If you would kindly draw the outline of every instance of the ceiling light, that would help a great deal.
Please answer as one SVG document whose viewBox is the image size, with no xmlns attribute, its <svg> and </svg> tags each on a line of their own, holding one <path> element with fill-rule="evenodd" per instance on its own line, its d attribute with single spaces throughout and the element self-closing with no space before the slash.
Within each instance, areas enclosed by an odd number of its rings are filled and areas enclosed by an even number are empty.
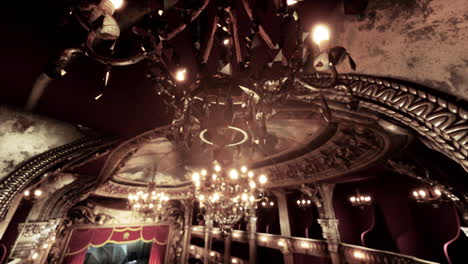
<svg viewBox="0 0 468 264">
<path fill-rule="evenodd" d="M 263 185 L 267 183 L 267 177 L 264 175 L 260 175 L 258 181 L 259 179 L 259 183 Z"/>
<path fill-rule="evenodd" d="M 313 35 L 312 33 L 313 40 L 317 45 L 321 45 L 319 44 L 323 41 L 329 40 L 330 38 L 330 33 L 328 27 L 324 25 L 317 25 L 313 30 Z"/>
<path fill-rule="evenodd" d="M 295 0 L 287 0 L 287 5 L 289 6 L 294 5 L 299 1 Z"/>
<path fill-rule="evenodd" d="M 176 73 L 176 80 L 181 82 L 186 80 L 186 76 L 187 70 L 184 68 L 179 70 Z"/>
<path fill-rule="evenodd" d="M 238 170 L 232 169 L 229 174 L 230 178 L 233 180 L 237 180 L 239 176 L 238 172 L 236 171 Z"/>
<path fill-rule="evenodd" d="M 122 7 L 124 2 L 123 0 L 110 0 L 110 1 L 113 5 L 115 9 L 118 9 Z"/>
</svg>

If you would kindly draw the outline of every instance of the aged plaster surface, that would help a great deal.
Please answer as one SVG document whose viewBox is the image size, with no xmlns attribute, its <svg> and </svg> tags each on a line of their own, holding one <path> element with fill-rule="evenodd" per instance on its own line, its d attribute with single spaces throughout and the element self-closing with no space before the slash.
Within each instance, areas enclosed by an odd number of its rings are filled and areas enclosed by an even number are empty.
<svg viewBox="0 0 468 264">
<path fill-rule="evenodd" d="M 0 106 L 0 181 L 20 163 L 38 154 L 51 149 L 71 142 L 81 137 L 83 135 L 72 125 L 61 122 L 29 113 L 21 112 L 5 106 Z"/>
<path fill-rule="evenodd" d="M 340 45 L 346 47 L 357 63 L 359 73 L 396 78 L 411 81 L 449 93 L 468 101 L 468 2 L 464 0 L 396 0 L 392 1 L 384 0 L 370 0 L 366 13 L 363 17 L 351 16 L 345 16 L 337 10 L 336 15 L 332 16 L 329 22 L 333 27 L 331 45 Z M 346 62 L 341 67 L 341 72 L 352 72 Z"/>
</svg>

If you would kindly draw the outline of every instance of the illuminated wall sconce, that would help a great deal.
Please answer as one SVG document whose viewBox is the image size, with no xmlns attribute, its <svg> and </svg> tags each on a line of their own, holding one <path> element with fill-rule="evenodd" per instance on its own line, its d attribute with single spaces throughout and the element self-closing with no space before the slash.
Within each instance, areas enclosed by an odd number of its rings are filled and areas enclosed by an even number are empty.
<svg viewBox="0 0 468 264">
<path fill-rule="evenodd" d="M 301 196 L 300 198 L 296 200 L 296 203 L 298 207 L 302 209 L 306 209 L 310 207 L 312 204 L 312 200 L 309 198 L 305 196 Z"/>
<path fill-rule="evenodd" d="M 349 202 L 350 202 L 352 206 L 360 207 L 362 209 L 367 206 L 370 206 L 372 203 L 372 198 L 370 195 L 366 194 L 360 194 L 358 190 L 356 190 L 356 194 L 349 197 Z"/>
<path fill-rule="evenodd" d="M 269 198 L 268 197 L 264 197 L 266 198 L 261 200 L 263 201 L 260 202 L 260 207 L 262 208 L 269 209 L 274 207 L 275 206 L 275 202 Z"/>
<path fill-rule="evenodd" d="M 361 262 L 362 263 L 364 263 L 364 261 L 366 258 L 366 257 L 365 253 L 359 250 L 355 250 L 353 253 L 353 255 L 354 259 L 355 259 Z"/>
<path fill-rule="evenodd" d="M 434 208 L 438 208 L 440 203 L 442 202 L 449 201 L 449 199 L 453 201 L 457 201 L 460 199 L 459 198 L 452 194 L 443 190 L 443 188 L 436 186 L 434 187 L 425 187 L 413 190 L 412 195 L 413 199 L 414 199 L 419 203 L 428 203 L 432 204 Z"/>
<path fill-rule="evenodd" d="M 36 189 L 32 190 L 25 190 L 23 193 L 23 195 L 24 199 L 28 200 L 33 199 L 38 199 L 42 197 L 43 195 L 43 191 L 40 189 Z"/>
</svg>

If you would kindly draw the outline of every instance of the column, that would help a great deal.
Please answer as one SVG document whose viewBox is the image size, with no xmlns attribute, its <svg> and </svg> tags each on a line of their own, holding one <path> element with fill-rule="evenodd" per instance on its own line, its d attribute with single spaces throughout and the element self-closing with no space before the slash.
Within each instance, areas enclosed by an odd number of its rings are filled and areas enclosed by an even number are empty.
<svg viewBox="0 0 468 264">
<path fill-rule="evenodd" d="M 185 231 L 183 239 L 183 250 L 181 260 L 182 263 L 188 263 L 189 252 L 191 235 L 191 228 L 193 212 L 193 201 L 188 201 L 186 202 L 185 203 L 185 222 L 184 220 Z"/>
<path fill-rule="evenodd" d="M 232 235 L 232 231 L 231 229 L 224 232 L 223 231 L 224 241 L 224 254 L 223 263 L 226 264 L 230 264 L 231 262 L 231 253 Z"/>
<path fill-rule="evenodd" d="M 212 241 L 213 221 L 210 215 L 211 214 L 206 214 L 205 217 L 204 239 L 205 245 L 204 244 L 204 249 L 203 260 L 204 264 L 209 264 L 210 262 L 210 254 Z"/>
<path fill-rule="evenodd" d="M 278 208 L 279 212 L 279 217 L 281 234 L 282 236 L 291 237 L 291 234 L 289 218 L 287 203 L 286 195 L 284 191 L 275 191 L 273 192 L 277 199 Z M 284 263 L 287 264 L 293 264 L 294 262 L 293 256 L 289 249 L 287 247 L 283 247 L 282 254 L 283 252 L 284 259 Z"/>
<path fill-rule="evenodd" d="M 332 262 L 332 264 L 341 264 L 340 243 L 340 237 L 338 227 L 338 219 L 335 218 L 333 207 L 333 193 L 335 185 L 333 184 L 321 184 L 319 187 L 319 192 L 322 199 L 322 210 L 320 210 L 320 215 L 321 219 L 318 219 L 318 223 L 321 225 L 323 233 L 323 237 L 327 240 L 328 244 L 328 248 Z"/>
<path fill-rule="evenodd" d="M 257 243 L 256 239 L 257 223 L 257 218 L 254 210 L 253 213 L 249 218 L 248 226 L 247 229 L 248 235 L 249 255 L 249 264 L 256 264 L 257 256 Z"/>
</svg>

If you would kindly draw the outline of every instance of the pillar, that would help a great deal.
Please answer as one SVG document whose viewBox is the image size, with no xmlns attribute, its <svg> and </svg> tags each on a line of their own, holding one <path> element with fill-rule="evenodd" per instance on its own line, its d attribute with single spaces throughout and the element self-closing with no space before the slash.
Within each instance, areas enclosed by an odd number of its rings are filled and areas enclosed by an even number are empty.
<svg viewBox="0 0 468 264">
<path fill-rule="evenodd" d="M 231 253 L 232 235 L 232 231 L 231 229 L 224 232 L 223 231 L 224 241 L 224 254 L 223 263 L 226 264 L 230 264 L 231 258 Z"/>
<path fill-rule="evenodd" d="M 257 218 L 254 211 L 252 215 L 249 217 L 248 228 L 248 235 L 249 255 L 249 264 L 256 264 L 257 256 L 257 243 L 256 239 L 257 227 Z"/>
<path fill-rule="evenodd" d="M 279 212 L 279 216 L 281 235 L 283 236 L 290 237 L 291 235 L 289 216 L 287 202 L 286 195 L 284 191 L 275 191 L 273 192 L 277 199 L 278 208 Z M 289 249 L 288 250 L 287 246 L 282 249 L 282 251 L 284 258 L 284 263 L 287 264 L 293 264 L 294 262 L 293 256 Z"/>
<path fill-rule="evenodd" d="M 204 244 L 203 262 L 205 264 L 209 264 L 210 262 L 210 254 L 212 241 L 213 221 L 210 215 L 211 214 L 206 214 L 205 217 L 204 239 L 205 245 Z"/>
<path fill-rule="evenodd" d="M 333 208 L 333 193 L 335 185 L 333 184 L 321 184 L 319 187 L 319 192 L 322 199 L 322 207 L 320 211 L 320 215 L 321 219 L 318 219 L 318 223 L 321 225 L 323 233 L 323 237 L 327 240 L 328 244 L 328 248 L 332 262 L 332 264 L 341 264 L 342 260 L 340 252 L 340 237 L 338 227 L 338 219 L 336 219 Z"/>
<path fill-rule="evenodd" d="M 185 227 L 185 231 L 183 239 L 183 250 L 181 258 L 181 263 L 188 263 L 190 244 L 191 232 L 191 228 L 193 212 L 193 201 L 187 201 L 185 204 L 185 221 L 184 225 Z"/>
</svg>

